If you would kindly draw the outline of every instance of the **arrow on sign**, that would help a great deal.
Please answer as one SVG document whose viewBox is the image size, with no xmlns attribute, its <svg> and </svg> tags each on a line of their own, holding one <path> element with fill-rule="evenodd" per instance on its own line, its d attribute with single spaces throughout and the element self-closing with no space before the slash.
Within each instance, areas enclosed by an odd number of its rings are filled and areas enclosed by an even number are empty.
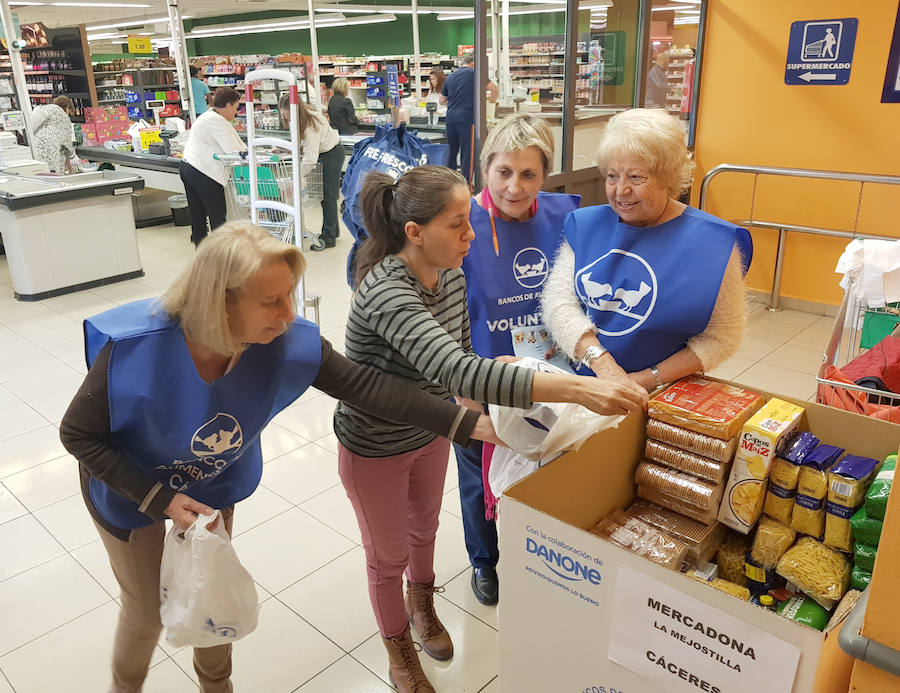
<svg viewBox="0 0 900 693">
<path fill-rule="evenodd" d="M 807 73 L 800 74 L 799 78 L 807 82 L 814 81 L 832 81 L 836 80 L 836 73 L 818 74 L 814 74 L 810 72 L 805 72 Z"/>
</svg>

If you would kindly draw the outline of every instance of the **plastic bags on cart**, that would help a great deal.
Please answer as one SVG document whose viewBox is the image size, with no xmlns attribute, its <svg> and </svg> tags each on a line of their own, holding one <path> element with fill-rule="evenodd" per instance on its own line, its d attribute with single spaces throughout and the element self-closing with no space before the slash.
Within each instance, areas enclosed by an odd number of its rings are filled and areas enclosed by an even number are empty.
<svg viewBox="0 0 900 693">
<path fill-rule="evenodd" d="M 355 146 L 343 176 L 342 193 L 345 201 L 342 216 L 345 225 L 356 240 L 348 256 L 347 269 L 347 281 L 351 288 L 355 288 L 354 272 L 356 251 L 368 236 L 365 229 L 359 196 L 365 176 L 372 171 L 384 172 L 396 178 L 412 168 L 423 165 L 446 165 L 449 157 L 448 147 L 444 144 L 435 144 L 418 136 L 416 132 L 407 130 L 405 123 L 396 128 L 377 126 L 375 135 L 360 141 Z"/>
<path fill-rule="evenodd" d="M 890 303 L 900 301 L 900 241 L 869 239 L 854 239 L 846 247 L 837 264 L 835 272 L 844 275 L 839 285 L 849 294 L 849 305 L 859 302 L 870 308 L 880 308 Z M 848 326 L 859 317 L 853 311 L 848 311 L 846 318 Z"/>
<path fill-rule="evenodd" d="M 625 415 L 609 416 L 599 415 L 578 404 L 568 403 L 536 403 L 528 410 L 489 404 L 489 411 L 497 436 L 506 443 L 507 447 L 496 447 L 490 459 L 487 476 L 491 494 L 497 498 L 510 486 L 566 452 L 578 450 L 588 438 L 601 431 L 617 427 Z M 562 369 L 536 358 L 524 358 L 514 364 L 519 367 L 553 373 L 567 373 Z"/>
<path fill-rule="evenodd" d="M 165 538 L 160 575 L 160 617 L 166 632 L 166 640 L 172 646 L 210 647 L 234 642 L 251 633 L 257 626 L 259 604 L 255 585 L 250 575 L 239 561 L 220 517 L 214 531 L 209 531 L 206 527 L 218 517 L 217 511 L 212 516 L 201 516 L 185 531 L 173 525 Z"/>
</svg>

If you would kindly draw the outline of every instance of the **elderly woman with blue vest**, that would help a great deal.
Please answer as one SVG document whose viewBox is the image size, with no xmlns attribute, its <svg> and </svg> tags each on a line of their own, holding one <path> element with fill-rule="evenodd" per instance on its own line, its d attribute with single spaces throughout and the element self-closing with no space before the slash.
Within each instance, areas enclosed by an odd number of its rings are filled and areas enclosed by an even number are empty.
<svg viewBox="0 0 900 693">
<path fill-rule="evenodd" d="M 261 431 L 278 414 L 312 386 L 363 411 L 379 415 L 389 408 L 392 420 L 413 425 L 466 444 L 475 436 L 496 441 L 488 418 L 368 367 L 357 365 L 335 352 L 314 324 L 296 316 L 295 292 L 306 262 L 297 247 L 276 241 L 267 231 L 244 221 L 225 224 L 201 244 L 193 260 L 158 302 L 139 300 L 85 320 L 88 373 L 60 425 L 61 441 L 79 462 L 83 498 L 97 528 L 121 590 L 121 608 L 113 650 L 112 693 L 140 692 L 160 630 L 160 567 L 167 516 L 181 529 L 219 508 L 230 535 L 234 505 L 252 494 L 259 484 L 262 471 Z M 231 644 L 194 650 L 194 664 L 202 693 L 231 692 Z"/>
<path fill-rule="evenodd" d="M 563 241 L 541 299 L 543 311 L 554 339 L 564 353 L 580 364 L 579 373 L 628 377 L 650 391 L 690 374 L 710 370 L 734 354 L 742 339 L 745 322 L 744 275 L 752 257 L 752 242 L 747 230 L 677 201 L 689 185 L 694 167 L 679 123 L 660 109 L 632 109 L 612 117 L 597 150 L 597 163 L 605 181 L 608 205 L 579 209 L 566 218 Z"/>
<path fill-rule="evenodd" d="M 462 267 L 466 277 L 472 348 L 479 356 L 491 358 L 506 355 L 544 357 L 553 347 L 540 307 L 541 291 L 562 238 L 563 220 L 579 206 L 580 196 L 540 192 L 553 163 L 554 145 L 552 134 L 542 119 L 521 113 L 508 116 L 491 130 L 482 148 L 481 165 L 486 187 L 472 199 L 469 220 L 476 234 Z M 468 446 L 455 445 L 465 539 L 472 569 L 471 586 L 476 597 L 482 604 L 497 604 L 499 588 L 496 567 L 499 557 L 495 520 L 486 518 L 482 469 L 482 443 L 476 440 Z"/>
</svg>

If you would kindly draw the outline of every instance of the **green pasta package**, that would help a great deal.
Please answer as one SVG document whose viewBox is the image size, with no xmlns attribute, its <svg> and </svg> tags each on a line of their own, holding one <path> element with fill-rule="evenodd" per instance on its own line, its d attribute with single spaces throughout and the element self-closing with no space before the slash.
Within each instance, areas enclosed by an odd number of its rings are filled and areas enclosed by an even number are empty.
<svg viewBox="0 0 900 693">
<path fill-rule="evenodd" d="M 854 565 L 864 570 L 873 572 L 875 559 L 877 552 L 877 547 L 857 541 L 854 544 Z"/>
<path fill-rule="evenodd" d="M 866 589 L 871 581 L 872 573 L 864 570 L 857 566 L 853 568 L 851 575 L 851 584 L 853 588 L 861 591 Z"/>
<path fill-rule="evenodd" d="M 889 494 L 891 490 L 898 456 L 894 454 L 887 457 L 881 469 L 877 474 L 868 491 L 865 498 L 866 513 L 869 518 L 883 520 L 885 513 Z"/>
<path fill-rule="evenodd" d="M 883 521 L 868 517 L 865 506 L 863 506 L 850 518 L 850 523 L 855 541 L 865 543 L 877 547 L 880 540 L 881 533 L 883 528 Z"/>
</svg>

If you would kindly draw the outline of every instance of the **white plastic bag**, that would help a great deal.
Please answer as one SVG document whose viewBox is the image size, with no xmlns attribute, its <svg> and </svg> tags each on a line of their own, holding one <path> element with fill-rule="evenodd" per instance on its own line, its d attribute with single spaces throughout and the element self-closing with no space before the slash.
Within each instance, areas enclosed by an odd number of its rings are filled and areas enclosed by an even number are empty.
<svg viewBox="0 0 900 693">
<path fill-rule="evenodd" d="M 165 538 L 160 577 L 160 614 L 162 623 L 166 630 L 166 641 L 174 647 L 210 647 L 234 642 L 251 633 L 257 626 L 259 603 L 255 585 L 250 575 L 239 561 L 220 516 L 215 530 L 211 532 L 205 528 L 219 515 L 217 510 L 212 516 L 201 515 L 186 531 L 173 525 Z"/>
<path fill-rule="evenodd" d="M 619 426 L 625 415 L 605 416 L 597 414 L 579 404 L 567 403 L 536 403 L 528 410 L 489 404 L 489 412 L 497 435 L 508 447 L 497 447 L 492 455 L 488 477 L 488 482 L 494 496 L 498 497 L 511 485 L 529 475 L 565 452 L 578 450 L 588 438 L 601 431 Z M 524 358 L 512 365 L 552 373 L 567 374 L 564 370 L 536 358 Z"/>
</svg>

